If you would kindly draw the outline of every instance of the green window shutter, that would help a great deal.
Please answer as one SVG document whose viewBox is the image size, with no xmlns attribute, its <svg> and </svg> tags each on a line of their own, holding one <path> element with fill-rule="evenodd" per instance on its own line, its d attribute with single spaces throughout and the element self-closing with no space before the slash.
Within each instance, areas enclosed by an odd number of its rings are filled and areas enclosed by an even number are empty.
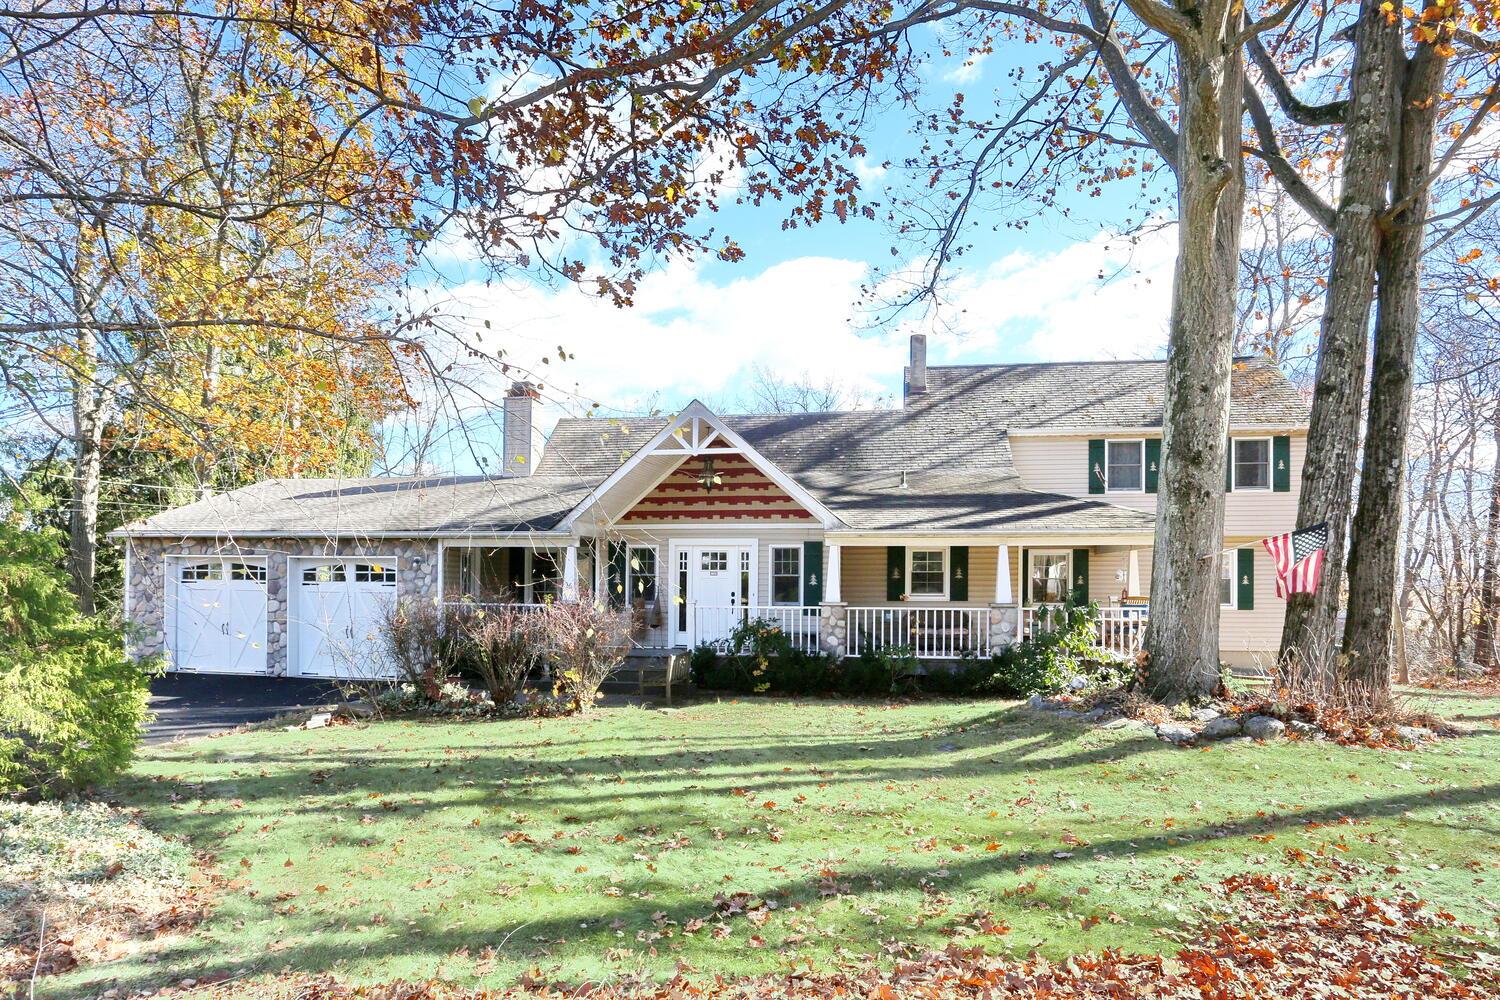
<svg viewBox="0 0 1500 1000">
<path fill-rule="evenodd" d="M 1225 493 L 1232 492 L 1233 486 L 1233 467 L 1234 457 L 1233 440 L 1231 437 L 1226 443 L 1225 487 Z"/>
<path fill-rule="evenodd" d="M 1254 560 L 1255 550 L 1251 548 L 1239 548 L 1237 555 L 1236 589 L 1238 610 L 1254 610 Z"/>
<path fill-rule="evenodd" d="M 949 601 L 968 601 L 969 589 L 969 551 L 967 546 L 955 546 L 949 549 Z"/>
<path fill-rule="evenodd" d="M 1272 439 L 1273 487 L 1273 492 L 1290 492 L 1290 454 L 1291 438 L 1287 436 L 1277 436 Z"/>
<path fill-rule="evenodd" d="M 1018 603 L 1023 606 L 1031 604 L 1031 596 L 1029 586 L 1029 551 L 1023 548 L 1020 555 L 1020 593 L 1018 597 Z"/>
<path fill-rule="evenodd" d="M 899 601 L 905 593 L 905 546 L 887 546 L 886 584 L 886 600 L 891 601 Z"/>
<path fill-rule="evenodd" d="M 1088 443 L 1088 493 L 1093 494 L 1105 494 L 1105 474 L 1106 448 L 1104 439 L 1091 439 Z"/>
<path fill-rule="evenodd" d="M 1158 493 L 1158 481 L 1161 459 L 1161 438 L 1145 440 L 1145 459 L 1146 465 L 1144 473 L 1145 492 L 1151 494 Z"/>
<path fill-rule="evenodd" d="M 608 585 L 607 603 L 614 607 L 623 607 L 625 603 L 625 590 L 627 575 L 627 552 L 625 543 L 616 541 L 609 542 Z"/>
<path fill-rule="evenodd" d="M 512 547 L 507 549 L 506 585 L 518 601 L 523 599 L 525 582 L 525 550 L 518 547 Z"/>
<path fill-rule="evenodd" d="M 803 595 L 803 606 L 810 607 L 821 604 L 823 591 L 823 541 L 804 541 L 802 555 Z"/>
<path fill-rule="evenodd" d="M 1074 603 L 1080 605 L 1088 603 L 1090 599 L 1088 583 L 1089 575 L 1089 550 L 1085 548 L 1072 550 L 1072 572 L 1073 576 L 1072 597 Z"/>
</svg>

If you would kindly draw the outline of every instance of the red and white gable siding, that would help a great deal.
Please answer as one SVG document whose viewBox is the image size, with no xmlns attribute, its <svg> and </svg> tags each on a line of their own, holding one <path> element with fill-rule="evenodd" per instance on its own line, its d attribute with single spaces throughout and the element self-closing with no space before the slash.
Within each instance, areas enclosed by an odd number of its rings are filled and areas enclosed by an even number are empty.
<svg viewBox="0 0 1500 1000">
<path fill-rule="evenodd" d="M 743 455 L 721 454 L 712 457 L 714 481 L 711 490 L 706 490 L 703 482 L 705 458 L 687 458 L 651 489 L 617 520 L 617 524 L 703 524 L 732 521 L 759 523 L 816 523 L 818 519 Z"/>
</svg>

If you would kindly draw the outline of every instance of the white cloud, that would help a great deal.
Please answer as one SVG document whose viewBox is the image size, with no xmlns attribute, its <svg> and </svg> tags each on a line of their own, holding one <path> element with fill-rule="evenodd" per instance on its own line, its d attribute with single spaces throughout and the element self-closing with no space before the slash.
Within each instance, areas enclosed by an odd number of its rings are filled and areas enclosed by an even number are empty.
<svg viewBox="0 0 1500 1000">
<path fill-rule="evenodd" d="M 488 318 L 510 361 L 548 376 L 549 398 L 564 397 L 584 406 L 597 401 L 608 408 L 626 407 L 654 397 L 673 406 L 697 397 L 731 401 L 739 397 L 751 369 L 757 365 L 820 381 L 831 376 L 850 388 L 877 396 L 900 370 L 905 355 L 904 336 L 897 331 L 863 332 L 851 322 L 866 266 L 860 261 L 810 257 L 793 260 L 716 285 L 695 266 L 681 262 L 644 278 L 636 292 L 634 309 L 619 309 L 576 288 L 505 287 L 470 284 L 453 289 L 449 317 L 463 316 L 475 328 Z M 565 363 L 540 363 L 561 346 L 573 357 Z"/>
<path fill-rule="evenodd" d="M 748 274 L 678 263 L 642 279 L 633 308 L 621 310 L 574 287 L 546 288 L 530 283 L 462 284 L 445 291 L 447 319 L 484 332 L 481 344 L 503 348 L 506 362 L 540 374 L 547 386 L 543 425 L 599 402 L 606 412 L 637 409 L 648 400 L 670 409 L 698 397 L 714 405 L 732 405 L 742 397 L 753 367 L 760 366 L 817 383 L 831 379 L 870 398 L 898 392 L 911 326 L 871 331 L 861 328 L 860 286 L 869 276 L 864 261 L 806 256 Z M 959 281 L 951 291 L 949 313 L 957 321 L 930 339 L 933 364 L 1160 356 L 1167 336 L 1176 230 L 1170 226 L 1144 233 L 1137 241 L 1109 232 L 1051 253 L 1017 252 Z M 476 398 L 498 399 L 510 377 L 490 370 Z M 477 434 L 497 433 L 492 416 L 474 421 Z M 559 346 L 574 356 L 564 363 L 556 360 Z"/>
<path fill-rule="evenodd" d="M 974 82 L 982 75 L 984 62 L 990 57 L 988 51 L 966 55 L 958 65 L 942 74 L 942 79 L 947 82 L 957 84 L 965 84 Z"/>
<path fill-rule="evenodd" d="M 949 311 L 960 336 L 942 344 L 942 360 L 985 361 L 1022 360 L 1080 360 L 1155 356 L 1163 352 L 1168 334 L 1172 279 L 1176 250 L 1176 226 L 1164 225 L 1131 237 L 1108 231 L 1053 253 L 1014 252 L 980 272 L 959 279 L 951 290 Z"/>
</svg>

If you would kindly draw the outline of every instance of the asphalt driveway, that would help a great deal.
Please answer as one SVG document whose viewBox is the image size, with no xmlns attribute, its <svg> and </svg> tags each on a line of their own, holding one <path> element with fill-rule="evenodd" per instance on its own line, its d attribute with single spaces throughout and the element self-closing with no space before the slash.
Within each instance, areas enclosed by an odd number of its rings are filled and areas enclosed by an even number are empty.
<svg viewBox="0 0 1500 1000">
<path fill-rule="evenodd" d="M 209 735 L 299 710 L 340 703 L 343 699 L 336 688 L 328 682 L 293 678 L 209 675 L 171 673 L 155 679 L 151 686 L 150 708 L 158 718 L 147 727 L 145 741 L 152 743 Z"/>
</svg>

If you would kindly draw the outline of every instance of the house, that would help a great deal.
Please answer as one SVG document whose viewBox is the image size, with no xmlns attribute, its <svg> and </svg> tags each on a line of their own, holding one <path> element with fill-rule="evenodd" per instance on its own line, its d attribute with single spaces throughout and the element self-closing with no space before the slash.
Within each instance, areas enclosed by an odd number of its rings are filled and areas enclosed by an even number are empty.
<svg viewBox="0 0 1500 1000">
<path fill-rule="evenodd" d="M 587 587 L 636 608 L 638 647 L 655 650 L 722 642 L 747 617 L 773 620 L 802 647 L 852 656 L 873 645 L 902 645 L 933 661 L 987 653 L 1047 626 L 1047 609 L 1071 597 L 1100 604 L 1099 644 L 1125 656 L 1137 649 L 1148 620 L 1154 514 L 1160 470 L 1164 361 L 929 366 L 916 336 L 901 409 L 764 415 L 719 415 L 697 401 L 670 418 L 562 420 L 544 443 L 532 427 L 533 393 L 519 383 L 505 401 L 505 475 L 271 480 L 149 517 L 116 533 L 126 548 L 126 616 L 138 626 L 134 650 L 166 653 L 174 669 L 325 677 L 380 674 L 386 670 L 374 636 L 382 602 L 393 600 L 529 604 L 570 598 Z M 1293 527 L 1306 438 L 1307 404 L 1276 368 L 1265 360 L 1241 359 L 1233 377 L 1222 582 L 1221 651 L 1231 665 L 1269 656 L 1278 644 L 1283 609 L 1260 538 Z"/>
</svg>

